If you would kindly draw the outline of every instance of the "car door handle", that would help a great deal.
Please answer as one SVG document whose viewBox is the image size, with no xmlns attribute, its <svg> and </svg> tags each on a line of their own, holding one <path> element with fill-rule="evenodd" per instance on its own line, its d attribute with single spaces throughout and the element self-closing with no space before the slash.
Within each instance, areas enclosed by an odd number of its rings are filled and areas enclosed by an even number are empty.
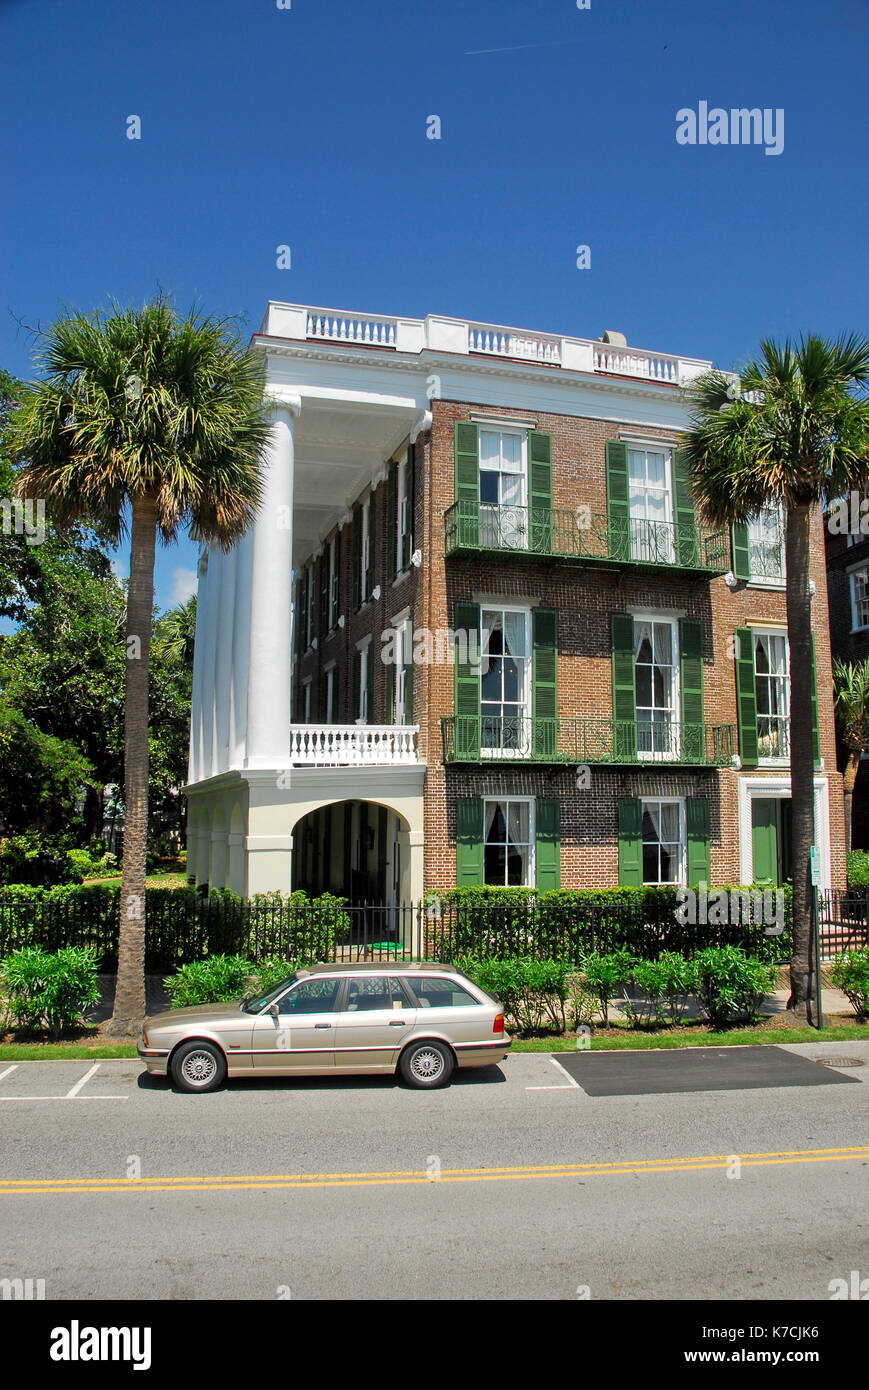
<svg viewBox="0 0 869 1390">
<path fill-rule="evenodd" d="M 391 1020 L 389 1026 L 400 1027 L 407 1026 L 405 1020 Z"/>
<path fill-rule="evenodd" d="M 315 1029 L 329 1029 L 333 1026 L 328 1023 L 319 1023 L 314 1025 Z"/>
</svg>

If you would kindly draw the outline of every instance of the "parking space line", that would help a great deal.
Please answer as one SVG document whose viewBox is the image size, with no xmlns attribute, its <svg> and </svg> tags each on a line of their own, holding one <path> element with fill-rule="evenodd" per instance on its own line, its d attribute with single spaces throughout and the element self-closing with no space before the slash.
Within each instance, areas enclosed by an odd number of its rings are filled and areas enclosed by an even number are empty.
<svg viewBox="0 0 869 1390">
<path fill-rule="evenodd" d="M 555 1057 L 549 1056 L 549 1060 L 567 1080 L 565 1083 L 560 1083 L 547 1085 L 525 1086 L 526 1091 L 545 1091 L 569 1089 L 581 1089 L 578 1082 L 573 1078 L 569 1074 L 561 1065 Z"/>
<path fill-rule="evenodd" d="M 0 1081 L 1 1081 L 15 1070 L 17 1069 L 17 1064 L 13 1064 L 0 1073 Z"/>
<path fill-rule="evenodd" d="M 71 1089 L 67 1094 L 65 1098 L 70 1099 L 77 1097 L 79 1093 L 92 1076 L 96 1073 L 100 1066 L 100 1062 L 96 1062 L 89 1070 Z"/>
</svg>

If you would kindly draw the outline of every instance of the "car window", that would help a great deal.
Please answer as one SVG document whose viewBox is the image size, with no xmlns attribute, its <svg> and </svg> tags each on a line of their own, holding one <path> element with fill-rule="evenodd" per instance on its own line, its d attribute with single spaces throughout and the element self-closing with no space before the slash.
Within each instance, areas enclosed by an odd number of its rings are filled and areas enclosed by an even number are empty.
<svg viewBox="0 0 869 1390">
<path fill-rule="evenodd" d="M 408 976 L 408 982 L 421 1007 L 441 1008 L 450 1007 L 480 1006 L 480 1001 L 475 998 L 452 979 L 441 977 L 420 977 Z"/>
<path fill-rule="evenodd" d="M 350 979 L 345 1007 L 346 1011 L 399 1010 L 409 1007 L 409 1002 L 398 980 L 393 977 L 366 976 Z"/>
<path fill-rule="evenodd" d="M 299 984 L 279 1001 L 279 1013 L 284 1014 L 307 1014 L 333 1011 L 335 1008 L 339 985 L 338 979 L 308 979 Z"/>
</svg>

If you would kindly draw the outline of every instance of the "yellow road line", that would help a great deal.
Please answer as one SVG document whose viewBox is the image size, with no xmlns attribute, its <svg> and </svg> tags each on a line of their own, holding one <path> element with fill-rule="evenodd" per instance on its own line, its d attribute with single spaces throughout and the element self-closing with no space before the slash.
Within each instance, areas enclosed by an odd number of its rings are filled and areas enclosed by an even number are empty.
<svg viewBox="0 0 869 1390">
<path fill-rule="evenodd" d="M 0 1180 L 0 1197 L 76 1194 L 111 1194 L 136 1191 L 147 1192 L 255 1190 L 426 1184 L 434 1182 L 482 1182 L 558 1178 L 630 1175 L 673 1172 L 712 1171 L 729 1166 L 737 1156 L 742 1166 L 751 1167 L 869 1159 L 869 1147 L 844 1148 L 696 1157 L 482 1169 L 446 1169 L 436 1178 L 414 1169 L 363 1173 L 244 1175 L 170 1177 L 147 1179 L 34 1179 Z"/>
</svg>

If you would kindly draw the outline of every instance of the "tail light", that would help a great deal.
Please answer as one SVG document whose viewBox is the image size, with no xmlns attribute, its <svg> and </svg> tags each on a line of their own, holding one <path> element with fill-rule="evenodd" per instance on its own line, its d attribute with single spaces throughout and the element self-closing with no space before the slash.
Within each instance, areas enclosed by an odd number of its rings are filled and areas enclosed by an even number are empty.
<svg viewBox="0 0 869 1390">
<path fill-rule="evenodd" d="M 503 1013 L 499 1013 L 495 1018 L 493 1024 L 493 1033 L 499 1033 L 503 1034 L 505 1030 L 505 1017 Z"/>
<path fill-rule="evenodd" d="M 149 1039 L 148 1035 L 147 1030 L 143 1030 L 143 1045 L 147 1048 L 149 1045 Z"/>
</svg>

